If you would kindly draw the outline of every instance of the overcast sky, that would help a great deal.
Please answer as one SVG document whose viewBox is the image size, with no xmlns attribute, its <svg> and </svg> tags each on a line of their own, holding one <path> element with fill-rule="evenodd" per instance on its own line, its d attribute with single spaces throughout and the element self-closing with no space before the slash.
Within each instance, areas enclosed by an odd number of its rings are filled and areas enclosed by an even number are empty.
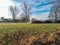
<svg viewBox="0 0 60 45">
<path fill-rule="evenodd" d="M 32 13 L 31 17 L 37 18 L 38 19 L 42 19 L 40 20 L 44 19 L 42 20 L 48 19 L 48 17 L 50 10 L 51 7 L 53 2 L 52 0 L 26 0 L 28 4 L 32 7 Z M 8 13 L 8 7 L 11 5 L 19 5 L 25 0 L 0 0 L 0 17 L 11 18 L 10 14 L 9 16 Z"/>
</svg>

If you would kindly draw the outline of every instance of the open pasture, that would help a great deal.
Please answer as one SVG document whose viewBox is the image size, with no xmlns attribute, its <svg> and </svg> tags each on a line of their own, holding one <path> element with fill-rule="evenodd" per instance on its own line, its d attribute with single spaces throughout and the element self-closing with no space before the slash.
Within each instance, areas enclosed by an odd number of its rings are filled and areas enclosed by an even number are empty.
<svg viewBox="0 0 60 45">
<path fill-rule="evenodd" d="M 59 33 L 60 29 L 60 24 L 54 23 L 56 24 L 52 23 L 47 24 L 49 23 L 45 24 L 38 24 L 24 23 L 0 23 L 0 37 L 1 41 L 0 39 L 0 45 L 17 45 L 17 44 L 20 45 L 35 45 L 36 42 L 36 45 L 40 45 L 40 43 L 44 45 L 46 44 L 47 45 L 51 44 L 56 45 L 54 44 L 57 40 L 58 40 L 59 40 L 60 40 L 60 38 L 58 38 L 60 35 L 60 31 Z M 56 41 L 55 39 L 57 39 Z M 52 41 L 53 43 L 51 43 Z M 59 42 L 58 44 L 60 44 Z M 58 35 L 59 35 L 59 36 L 58 37 Z M 14 41 L 15 41 L 15 42 L 14 43 Z M 27 41 L 28 41 L 28 42 L 27 43 Z M 41 41 L 43 42 L 40 42 Z M 39 43 L 38 44 L 38 42 L 39 42 Z M 12 44 L 12 43 L 13 43 L 14 44 Z"/>
</svg>

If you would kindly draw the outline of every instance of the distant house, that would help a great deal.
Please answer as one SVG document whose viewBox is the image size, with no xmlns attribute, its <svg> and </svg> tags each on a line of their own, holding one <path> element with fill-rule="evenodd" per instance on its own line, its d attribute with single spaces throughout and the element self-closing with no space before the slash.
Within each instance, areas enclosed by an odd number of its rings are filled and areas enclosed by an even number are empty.
<svg viewBox="0 0 60 45">
<path fill-rule="evenodd" d="M 36 19 L 35 18 L 31 18 L 30 21 L 30 23 L 33 23 Z"/>
<path fill-rule="evenodd" d="M 11 18 L 7 19 L 8 18 L 1 17 L 0 22 L 20 22 L 20 20 L 18 19 L 12 20 Z"/>
<path fill-rule="evenodd" d="M 42 20 L 38 20 L 35 18 L 31 18 L 30 21 L 30 23 L 43 23 L 43 21 Z"/>
<path fill-rule="evenodd" d="M 11 21 L 11 19 L 7 19 L 3 17 L 1 17 L 0 22 L 7 22 Z"/>
<path fill-rule="evenodd" d="M 4 17 L 1 17 L 0 22 L 3 22 L 4 21 Z"/>
</svg>

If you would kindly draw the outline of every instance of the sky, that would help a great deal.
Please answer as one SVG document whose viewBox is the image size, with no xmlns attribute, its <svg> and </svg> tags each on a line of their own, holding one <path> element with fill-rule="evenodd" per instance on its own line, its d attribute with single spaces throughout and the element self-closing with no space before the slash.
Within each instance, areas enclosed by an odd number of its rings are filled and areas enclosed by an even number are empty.
<svg viewBox="0 0 60 45">
<path fill-rule="evenodd" d="M 10 16 L 8 14 L 8 7 L 11 5 L 13 5 L 13 2 L 9 0 L 0 0 L 0 17 L 2 17 L 9 18 Z"/>
<path fill-rule="evenodd" d="M 44 20 L 48 19 L 48 16 L 50 12 L 51 7 L 53 3 L 53 1 L 51 0 L 0 0 L 0 17 L 11 18 L 11 16 L 9 14 L 8 10 L 9 6 L 14 5 L 12 6 L 16 5 L 19 6 L 22 2 L 27 1 L 27 3 L 30 4 L 28 5 L 32 7 L 32 13 L 31 18 L 37 18 L 39 20 Z"/>
</svg>

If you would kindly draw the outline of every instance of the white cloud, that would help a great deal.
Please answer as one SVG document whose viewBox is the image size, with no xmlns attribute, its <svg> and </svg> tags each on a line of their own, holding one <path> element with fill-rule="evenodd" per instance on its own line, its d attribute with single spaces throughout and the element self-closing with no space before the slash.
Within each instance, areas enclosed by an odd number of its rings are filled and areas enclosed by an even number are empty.
<svg viewBox="0 0 60 45">
<path fill-rule="evenodd" d="M 30 19 L 31 18 L 34 18 L 38 20 L 47 20 L 48 18 L 49 13 L 43 13 L 39 15 L 31 15 Z"/>
<path fill-rule="evenodd" d="M 0 6 L 5 7 L 6 6 L 13 5 L 13 2 L 9 0 L 0 0 Z"/>
<path fill-rule="evenodd" d="M 3 17 L 8 18 L 9 17 L 8 14 L 8 8 L 10 5 L 14 5 L 12 1 L 8 0 L 0 0 L 0 17 Z"/>
</svg>

